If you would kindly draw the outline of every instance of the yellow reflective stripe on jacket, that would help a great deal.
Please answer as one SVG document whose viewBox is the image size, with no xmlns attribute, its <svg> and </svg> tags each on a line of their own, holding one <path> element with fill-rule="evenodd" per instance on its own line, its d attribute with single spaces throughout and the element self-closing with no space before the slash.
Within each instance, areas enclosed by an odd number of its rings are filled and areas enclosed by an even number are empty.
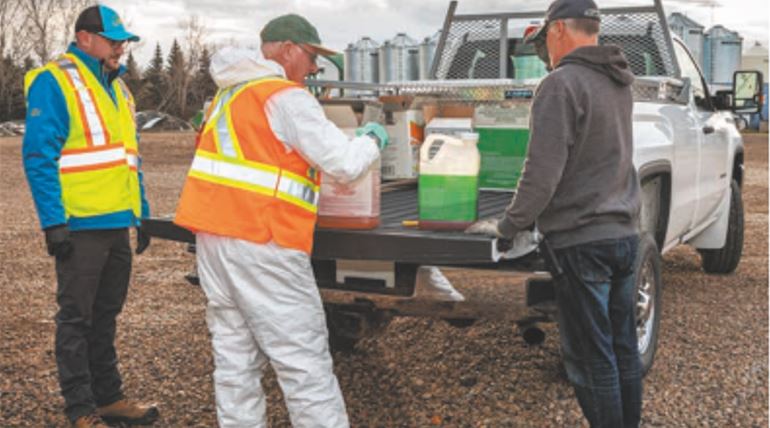
<svg viewBox="0 0 770 428">
<path fill-rule="evenodd" d="M 312 212 L 317 212 L 319 186 L 295 174 L 270 165 L 254 162 L 231 159 L 199 151 L 194 158 L 189 175 L 202 180 L 216 183 L 277 198 L 301 207 Z"/>
<path fill-rule="evenodd" d="M 86 132 L 86 137 L 92 145 L 104 145 L 109 144 L 109 136 L 104 127 L 104 122 L 99 111 L 95 100 L 91 91 L 85 83 L 81 74 L 77 66 L 72 59 L 65 55 L 55 61 L 56 63 L 65 73 L 74 88 L 79 108 L 84 122 L 83 125 Z"/>
</svg>

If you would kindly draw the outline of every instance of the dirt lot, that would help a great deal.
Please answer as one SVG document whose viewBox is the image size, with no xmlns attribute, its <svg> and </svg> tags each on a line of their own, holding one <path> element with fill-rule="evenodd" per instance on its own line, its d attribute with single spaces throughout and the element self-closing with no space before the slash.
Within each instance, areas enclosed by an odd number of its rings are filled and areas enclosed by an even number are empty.
<svg viewBox="0 0 770 428">
<path fill-rule="evenodd" d="M 335 354 L 336 368 L 354 427 L 420 427 L 424 426 L 493 427 L 573 427 L 584 423 L 560 365 L 556 325 L 545 325 L 547 337 L 543 346 L 527 347 L 509 321 L 485 321 L 466 329 L 456 329 L 439 320 L 397 319 L 379 336 L 364 340 L 353 354 Z M 768 423 L 768 136 L 764 134 L 747 136 L 746 173 L 743 194 L 746 211 L 746 240 L 743 259 L 736 275 L 711 277 L 701 272 L 698 254 L 689 248 L 678 248 L 665 256 L 663 279 L 665 284 L 662 329 L 656 363 L 645 382 L 643 426 L 767 427 Z M 182 276 L 192 267 L 192 259 L 180 244 L 155 240 L 146 254 L 135 258 L 135 269 L 129 299 L 119 321 L 118 344 L 126 390 L 131 396 L 159 402 L 162 418 L 157 427 L 215 426 L 212 383 L 212 360 L 204 317 L 205 298 L 199 288 L 188 285 Z M 3 226 L 0 244 L 0 288 L 4 302 L 0 316 L 0 426 L 65 427 L 53 353 L 55 279 L 52 260 L 46 255 L 32 202 L 22 171 L 19 138 L 0 139 L 0 204 Z M 145 134 L 142 143 L 148 193 L 154 214 L 172 213 L 193 148 L 191 134 Z M 290 425 L 274 375 L 265 377 L 271 426 L 282 427 Z M 452 280 L 469 285 L 505 286 L 504 277 L 463 271 L 451 274 Z"/>
</svg>

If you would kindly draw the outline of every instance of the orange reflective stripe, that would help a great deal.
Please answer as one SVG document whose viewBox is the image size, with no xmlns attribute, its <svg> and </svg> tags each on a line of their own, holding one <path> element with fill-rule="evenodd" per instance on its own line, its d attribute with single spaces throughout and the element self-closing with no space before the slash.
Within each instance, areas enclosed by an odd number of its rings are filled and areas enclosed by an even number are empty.
<svg viewBox="0 0 770 428">
<path fill-rule="evenodd" d="M 91 131 L 87 120 L 85 119 L 86 115 L 83 104 L 81 98 L 80 91 L 78 91 L 72 78 L 66 70 L 57 62 L 57 64 L 63 69 L 65 78 L 67 79 L 71 86 L 74 90 L 77 102 L 77 106 L 80 113 L 82 125 L 84 129 L 84 133 L 88 146 L 93 146 Z"/>
<path fill-rule="evenodd" d="M 107 130 L 103 116 L 99 109 L 92 89 L 86 85 L 84 76 L 74 57 L 70 54 L 66 54 L 55 62 L 59 67 L 74 90 L 85 133 L 86 140 L 88 145 L 107 145 L 111 144 L 109 132 Z"/>
</svg>

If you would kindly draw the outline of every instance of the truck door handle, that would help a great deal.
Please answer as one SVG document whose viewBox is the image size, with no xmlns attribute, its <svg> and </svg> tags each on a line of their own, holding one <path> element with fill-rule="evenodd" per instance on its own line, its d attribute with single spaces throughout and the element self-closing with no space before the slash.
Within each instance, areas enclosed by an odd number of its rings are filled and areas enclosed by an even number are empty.
<svg viewBox="0 0 770 428">
<path fill-rule="evenodd" d="M 714 127 L 710 125 L 707 125 L 702 128 L 703 133 L 709 135 L 707 134 L 711 134 L 715 132 L 715 128 Z"/>
</svg>

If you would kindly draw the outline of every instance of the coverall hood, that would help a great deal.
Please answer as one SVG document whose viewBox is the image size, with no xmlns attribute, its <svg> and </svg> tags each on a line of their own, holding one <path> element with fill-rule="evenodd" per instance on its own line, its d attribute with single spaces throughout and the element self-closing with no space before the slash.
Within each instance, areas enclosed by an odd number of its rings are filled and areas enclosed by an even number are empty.
<svg viewBox="0 0 770 428">
<path fill-rule="evenodd" d="M 218 51 L 212 57 L 209 69 L 212 78 L 219 88 L 226 88 L 246 81 L 268 77 L 278 77 L 285 78 L 285 72 L 282 66 L 275 61 L 264 59 L 260 51 L 240 48 L 227 47 Z"/>
<path fill-rule="evenodd" d="M 558 68 L 570 63 L 579 64 L 585 66 L 608 76 L 620 86 L 628 86 L 632 84 L 634 80 L 634 75 L 630 70 L 626 59 L 620 47 L 612 45 L 601 45 L 599 46 L 585 46 L 576 49 L 561 59 L 557 67 Z"/>
</svg>

